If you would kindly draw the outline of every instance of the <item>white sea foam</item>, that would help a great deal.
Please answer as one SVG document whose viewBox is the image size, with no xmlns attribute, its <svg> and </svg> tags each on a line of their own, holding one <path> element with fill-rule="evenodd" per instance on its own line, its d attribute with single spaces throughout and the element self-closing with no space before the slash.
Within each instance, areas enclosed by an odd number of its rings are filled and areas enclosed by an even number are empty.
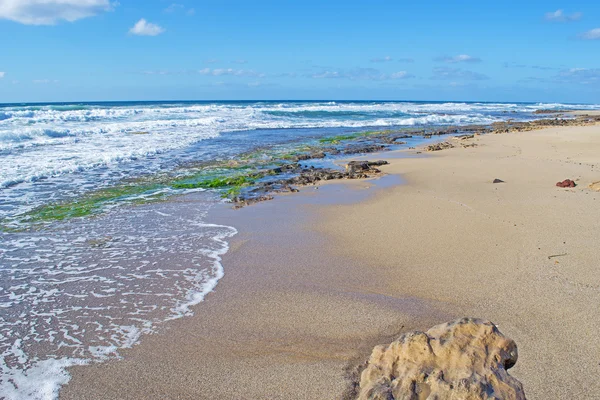
<svg viewBox="0 0 600 400">
<path fill-rule="evenodd" d="M 1 109 L 0 130 L 0 188 L 28 181 L 145 158 L 171 150 L 183 148 L 199 141 L 214 138 L 226 132 L 245 130 L 301 128 L 370 127 L 406 126 L 433 124 L 484 124 L 499 120 L 501 111 L 529 112 L 541 108 L 559 108 L 574 107 L 560 104 L 426 103 L 394 102 L 352 103 L 321 102 L 310 103 L 264 103 L 190 104 L 109 106 L 41 106 L 7 107 Z M 578 108 L 599 108 L 591 105 L 577 105 Z"/>
<path fill-rule="evenodd" d="M 183 207 L 176 202 L 161 203 L 128 210 L 116 210 L 106 216 L 86 221 L 76 221 L 34 234 L 2 233 L 0 239 L 0 301 L 4 315 L 0 323 L 0 398 L 15 399 L 55 399 L 60 387 L 69 381 L 68 367 L 102 361 L 119 356 L 119 350 L 135 345 L 143 334 L 151 332 L 166 321 L 192 314 L 191 307 L 202 301 L 215 287 L 224 274 L 221 257 L 228 249 L 228 239 L 238 232 L 232 227 L 203 223 L 208 205 L 199 197 Z"/>
<path fill-rule="evenodd" d="M 0 379 L 0 394 L 4 400 L 52 400 L 58 398 L 59 388 L 70 380 L 70 376 L 67 371 L 67 368 L 77 365 L 86 365 L 90 360 L 64 358 L 58 359 L 51 358 L 36 362 L 27 369 L 23 369 L 18 367 L 10 368 L 3 363 L 1 367 L 2 375 Z"/>
</svg>

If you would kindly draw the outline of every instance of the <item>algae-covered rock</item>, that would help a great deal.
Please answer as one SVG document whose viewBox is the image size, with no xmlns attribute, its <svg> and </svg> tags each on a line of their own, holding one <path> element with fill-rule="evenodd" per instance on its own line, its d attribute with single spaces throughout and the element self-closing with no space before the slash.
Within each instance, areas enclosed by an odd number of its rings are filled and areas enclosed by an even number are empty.
<svg viewBox="0 0 600 400">
<path fill-rule="evenodd" d="M 360 378 L 359 400 L 388 400 L 455 399 L 468 400 L 489 399 L 518 400 L 526 399 L 521 383 L 506 372 L 517 362 L 517 346 L 514 341 L 504 336 L 492 322 L 465 318 L 457 321 L 436 326 L 425 332 L 411 332 L 404 334 L 390 345 L 375 347 Z"/>
</svg>

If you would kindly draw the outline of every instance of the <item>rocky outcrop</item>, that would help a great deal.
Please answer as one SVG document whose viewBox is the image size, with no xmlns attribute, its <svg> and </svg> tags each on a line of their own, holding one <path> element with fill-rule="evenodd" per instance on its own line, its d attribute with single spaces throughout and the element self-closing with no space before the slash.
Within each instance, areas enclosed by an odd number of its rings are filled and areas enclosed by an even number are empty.
<svg viewBox="0 0 600 400">
<path fill-rule="evenodd" d="M 488 133 L 522 132 L 554 126 L 580 125 L 582 126 L 600 123 L 600 116 L 592 115 L 581 115 L 576 117 L 547 119 L 522 122 L 511 120 L 494 123 L 490 125 L 474 125 L 458 127 L 439 127 L 390 130 L 345 136 L 338 139 L 321 141 L 326 146 L 318 145 L 303 146 L 301 150 L 277 156 L 257 157 L 262 152 L 256 151 L 248 153 L 241 161 L 231 160 L 227 162 L 227 167 L 236 167 L 258 165 L 257 171 L 248 175 L 253 184 L 232 188 L 225 196 L 234 203 L 235 208 L 271 199 L 275 193 L 298 191 L 297 187 L 316 184 L 321 181 L 341 179 L 359 179 L 377 176 L 380 172 L 372 162 L 368 165 L 350 163 L 345 171 L 338 169 L 319 166 L 329 163 L 315 163 L 310 161 L 325 159 L 333 156 L 376 153 L 390 150 L 402 143 L 400 140 L 418 135 L 424 138 L 440 137 L 444 135 L 456 135 L 456 139 L 426 146 L 426 151 L 438 151 L 455 147 L 469 148 L 479 146 L 473 140 L 477 136 Z M 194 162 L 194 167 L 204 167 L 203 162 Z M 269 161 L 274 165 L 268 167 Z M 417 155 L 422 151 L 416 151 Z"/>
<path fill-rule="evenodd" d="M 433 399 L 450 399 L 473 400 L 484 399 L 525 400 L 523 385 L 506 371 L 517 363 L 517 346 L 514 341 L 504 336 L 492 322 L 465 318 L 457 321 L 436 326 L 425 332 L 412 332 L 406 333 L 389 345 L 375 347 L 366 366 L 361 375 L 358 391 L 358 400 Z"/>
<path fill-rule="evenodd" d="M 566 188 L 571 188 L 576 187 L 576 183 L 573 180 L 567 179 L 561 182 L 557 182 L 556 185 L 557 187 Z"/>
<path fill-rule="evenodd" d="M 549 127 L 564 126 L 586 126 L 600 123 L 600 116 L 596 115 L 581 115 L 574 118 L 564 118 L 544 119 L 522 122 L 518 122 L 510 120 L 499 122 L 495 122 L 483 131 L 496 134 L 516 132 L 524 132 L 536 130 Z"/>
<path fill-rule="evenodd" d="M 472 139 L 474 138 L 474 134 L 465 134 L 461 135 L 458 135 L 453 137 L 454 140 L 465 140 Z"/>
<path fill-rule="evenodd" d="M 427 151 L 438 151 L 446 149 L 452 148 L 455 146 L 449 142 L 441 142 L 443 143 L 438 143 L 431 145 L 427 146 Z"/>
<path fill-rule="evenodd" d="M 273 199 L 273 193 L 294 192 L 298 192 L 297 187 L 313 185 L 323 181 L 350 179 L 363 179 L 378 176 L 382 173 L 375 167 L 388 164 L 384 159 L 377 161 L 349 161 L 344 170 L 310 166 L 312 167 L 303 166 L 297 163 L 288 164 L 263 171 L 263 172 L 255 178 L 263 178 L 253 183 L 252 187 L 248 188 L 243 192 L 229 198 L 234 204 L 234 208 L 239 208 L 256 203 Z M 280 174 L 295 175 L 289 178 L 267 179 L 268 177 L 282 175 Z"/>
<path fill-rule="evenodd" d="M 562 110 L 544 109 L 539 109 L 535 111 L 534 110 L 534 114 L 557 114 L 566 113 L 569 111 L 567 110 Z"/>
<path fill-rule="evenodd" d="M 386 165 L 389 163 L 383 160 L 378 161 L 350 161 L 346 166 L 346 172 L 350 175 L 367 172 L 380 172 L 372 167 Z"/>
<path fill-rule="evenodd" d="M 387 147 L 385 145 L 377 144 L 359 144 L 355 145 L 351 144 L 339 151 L 339 154 L 349 155 L 354 154 L 367 153 L 371 153 L 384 151 Z"/>
</svg>

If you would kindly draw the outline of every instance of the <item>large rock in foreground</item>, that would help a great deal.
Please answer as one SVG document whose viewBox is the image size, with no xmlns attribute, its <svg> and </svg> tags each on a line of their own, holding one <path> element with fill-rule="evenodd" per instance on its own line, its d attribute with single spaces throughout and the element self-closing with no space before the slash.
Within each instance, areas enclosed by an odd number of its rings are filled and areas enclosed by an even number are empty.
<svg viewBox="0 0 600 400">
<path fill-rule="evenodd" d="M 499 332 L 495 325 L 487 321 L 467 318 L 436 326 L 425 332 L 412 332 L 404 334 L 397 340 L 387 346 L 378 346 L 374 348 L 367 365 L 360 377 L 359 400 L 396 400 L 447 399 L 460 400 L 493 399 L 518 400 L 525 399 L 524 391 L 521 383 L 509 375 L 507 370 L 516 363 L 518 356 L 516 343 Z"/>
</svg>

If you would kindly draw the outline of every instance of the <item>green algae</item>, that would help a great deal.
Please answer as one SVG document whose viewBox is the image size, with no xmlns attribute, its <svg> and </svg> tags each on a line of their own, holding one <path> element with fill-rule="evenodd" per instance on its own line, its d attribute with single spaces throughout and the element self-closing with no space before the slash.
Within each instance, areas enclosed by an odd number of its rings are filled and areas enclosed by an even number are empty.
<svg viewBox="0 0 600 400">
<path fill-rule="evenodd" d="M 297 156 L 305 152 L 313 150 L 315 146 L 301 145 L 299 146 L 295 146 L 291 148 L 287 147 L 284 148 L 278 147 L 270 149 L 261 149 L 246 153 L 240 156 L 240 160 L 249 164 L 256 165 L 263 165 L 271 163 L 275 160 L 293 160 Z"/>
<path fill-rule="evenodd" d="M 105 210 L 107 206 L 120 202 L 139 205 L 163 200 L 173 193 L 172 190 L 195 189 L 199 188 L 208 189 L 226 190 L 222 196 L 230 198 L 239 194 L 243 187 L 249 186 L 267 173 L 258 173 L 254 170 L 250 173 L 240 174 L 239 171 L 251 169 L 245 165 L 244 167 L 220 168 L 216 171 L 214 170 L 202 171 L 196 174 L 180 177 L 175 179 L 162 177 L 155 182 L 137 182 L 98 190 L 75 199 L 45 205 L 34 209 L 11 220 L 0 221 L 0 230 L 7 232 L 19 230 L 15 225 L 26 223 L 35 224 L 91 216 L 99 214 Z M 230 175 L 233 171 L 236 175 Z"/>
<path fill-rule="evenodd" d="M 37 224 L 74 218 L 93 216 L 102 212 L 110 205 L 120 202 L 137 205 L 163 200 L 178 190 L 195 189 L 207 189 L 219 191 L 222 198 L 232 199 L 240 195 L 243 189 L 252 185 L 260 179 L 270 175 L 276 175 L 274 168 L 296 160 L 298 156 L 319 150 L 327 145 L 333 145 L 371 135 L 383 135 L 395 133 L 395 130 L 382 130 L 380 131 L 366 131 L 317 139 L 309 144 L 305 143 L 297 145 L 281 145 L 270 148 L 257 149 L 241 155 L 235 160 L 229 160 L 185 166 L 170 174 L 161 174 L 143 178 L 112 187 L 98 190 L 74 199 L 42 206 L 9 220 L 0 221 L 0 231 L 11 231 L 22 230 L 19 225 L 25 223 Z M 146 132 L 133 132 L 140 135 Z"/>
<path fill-rule="evenodd" d="M 368 136 L 373 135 L 381 135 L 390 134 L 394 132 L 390 130 L 384 130 L 380 131 L 366 131 L 358 132 L 351 134 L 332 136 L 319 139 L 319 143 L 324 144 L 338 144 L 343 141 L 354 140 L 359 138 Z"/>
<path fill-rule="evenodd" d="M 319 139 L 319 143 L 326 144 L 338 144 L 343 141 L 355 139 L 364 135 L 361 133 L 355 133 L 357 134 L 341 135 L 327 137 Z"/>
<path fill-rule="evenodd" d="M 221 195 L 222 198 L 231 199 L 233 199 L 241 194 L 243 188 L 249 185 L 238 185 L 230 188 Z"/>
<path fill-rule="evenodd" d="M 252 177 L 252 173 L 247 175 L 243 175 L 219 177 L 204 179 L 199 179 L 201 180 L 187 178 L 177 181 L 172 182 L 170 185 L 173 189 L 194 189 L 198 188 L 209 189 L 213 189 L 224 188 L 230 186 L 238 186 L 255 182 L 255 178 Z"/>
<path fill-rule="evenodd" d="M 75 200 L 50 204 L 39 207 L 21 216 L 21 220 L 24 222 L 58 221 L 70 218 L 84 217 L 100 212 L 104 206 L 108 203 L 114 202 L 135 196 L 139 196 L 163 188 L 158 184 L 146 184 L 144 185 L 133 185 L 117 186 L 98 190 Z"/>
</svg>

